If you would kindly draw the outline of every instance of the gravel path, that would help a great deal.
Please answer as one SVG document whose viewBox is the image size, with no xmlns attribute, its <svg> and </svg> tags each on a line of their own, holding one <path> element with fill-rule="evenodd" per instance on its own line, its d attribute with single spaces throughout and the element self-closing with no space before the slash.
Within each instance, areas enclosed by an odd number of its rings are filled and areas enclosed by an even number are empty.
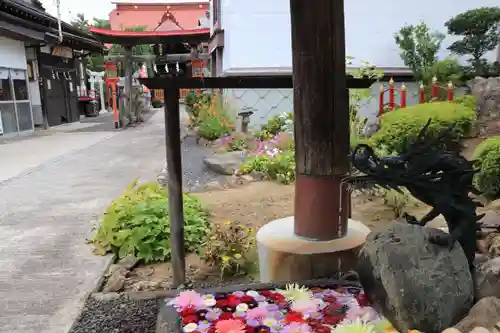
<svg viewBox="0 0 500 333">
<path fill-rule="evenodd" d="M 163 113 L 156 113 L 148 123 L 137 127 L 107 135 L 97 141 L 42 164 L 0 186 L 0 310 L 0 331 L 12 333 L 66 333 L 81 310 L 85 297 L 94 287 L 106 266 L 109 259 L 93 255 L 86 241 L 92 226 L 91 224 L 134 178 L 139 176 L 142 181 L 156 179 L 165 159 Z M 186 184 L 200 185 L 216 176 L 205 173 L 201 167 L 203 156 L 207 151 L 186 141 L 183 156 L 186 172 Z M 75 134 L 61 134 L 59 142 L 47 141 L 51 145 L 66 145 Z M 39 150 L 28 153 L 39 154 L 51 147 L 35 147 Z M 112 331 L 90 329 L 84 332 L 110 332 Z M 104 325 L 107 319 L 103 316 L 100 323 Z M 110 308 L 111 312 L 118 310 Z"/>
<path fill-rule="evenodd" d="M 77 321 L 72 329 L 69 333 L 144 333 L 155 333 L 156 318 L 158 313 L 161 300 L 154 299 L 150 300 L 132 300 L 122 296 L 121 298 L 110 300 L 98 300 L 90 297 L 84 308 L 82 315 Z"/>
</svg>

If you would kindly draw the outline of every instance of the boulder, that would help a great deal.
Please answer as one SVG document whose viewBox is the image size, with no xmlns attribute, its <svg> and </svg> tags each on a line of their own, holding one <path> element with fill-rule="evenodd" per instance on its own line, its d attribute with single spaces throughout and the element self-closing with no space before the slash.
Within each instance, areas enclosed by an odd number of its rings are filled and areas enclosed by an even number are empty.
<svg viewBox="0 0 500 333">
<path fill-rule="evenodd" d="M 457 242 L 451 251 L 446 247 L 436 245 L 428 241 L 431 235 L 447 236 L 441 229 L 425 228 L 395 221 L 371 232 L 368 236 L 366 242 L 359 255 L 358 268 L 360 279 L 374 307 L 391 321 L 400 333 L 415 329 L 424 332 L 440 332 L 445 329 L 452 326 L 462 319 L 472 306 L 473 302 L 473 282 L 465 255 Z"/>
<path fill-rule="evenodd" d="M 225 175 L 233 175 L 243 162 L 245 157 L 244 152 L 238 151 L 233 152 L 221 153 L 212 155 L 204 159 L 204 163 L 208 168 L 217 173 Z"/>
<path fill-rule="evenodd" d="M 477 124 L 481 135 L 488 135 L 490 132 L 494 134 L 498 130 L 500 130 L 500 123 L 493 121 L 500 119 L 500 77 L 493 77 L 487 78 L 477 77 L 467 83 L 472 93 L 477 99 L 477 110 L 478 120 Z"/>
<path fill-rule="evenodd" d="M 483 298 L 492 296 L 496 297 L 500 297 L 500 256 L 477 265 L 474 273 L 475 289 L 475 297 L 478 301 Z"/>
<path fill-rule="evenodd" d="M 500 319 L 500 299 L 493 297 L 488 297 L 482 299 L 474 305 L 466 317 L 462 319 L 459 323 L 454 326 L 457 329 L 462 332 L 469 332 L 475 328 L 479 326 L 491 330 Z"/>
<path fill-rule="evenodd" d="M 114 271 L 108 279 L 103 289 L 103 292 L 107 293 L 108 292 L 118 292 L 122 290 L 123 290 L 129 271 L 122 267 Z"/>
</svg>

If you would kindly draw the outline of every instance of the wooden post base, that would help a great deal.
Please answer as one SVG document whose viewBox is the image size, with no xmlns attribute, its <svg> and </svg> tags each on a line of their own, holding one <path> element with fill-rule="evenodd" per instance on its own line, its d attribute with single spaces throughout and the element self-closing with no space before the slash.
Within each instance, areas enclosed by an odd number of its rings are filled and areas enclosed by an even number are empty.
<svg viewBox="0 0 500 333">
<path fill-rule="evenodd" d="M 349 220 L 347 233 L 345 237 L 329 241 L 315 241 L 298 237 L 294 232 L 294 217 L 292 216 L 270 222 L 261 228 L 257 234 L 257 244 L 259 257 L 260 279 L 262 283 L 304 280 L 332 277 L 336 273 L 354 269 L 357 261 L 357 254 L 364 243 L 370 229 L 361 223 L 353 220 Z"/>
</svg>

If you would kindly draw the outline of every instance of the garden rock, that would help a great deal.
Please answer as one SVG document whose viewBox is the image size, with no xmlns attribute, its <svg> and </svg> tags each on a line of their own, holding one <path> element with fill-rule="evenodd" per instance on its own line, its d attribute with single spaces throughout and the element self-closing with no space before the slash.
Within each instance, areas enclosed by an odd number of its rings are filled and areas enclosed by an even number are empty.
<svg viewBox="0 0 500 333">
<path fill-rule="evenodd" d="M 500 297 L 500 256 L 482 263 L 477 266 L 474 273 L 475 287 L 476 288 L 475 295 L 476 299 L 480 299 L 493 296 L 496 297 Z"/>
<path fill-rule="evenodd" d="M 118 292 L 122 290 L 123 290 L 129 271 L 122 267 L 116 270 L 109 278 L 106 283 L 103 289 L 103 292 Z"/>
<path fill-rule="evenodd" d="M 358 270 L 361 282 L 376 309 L 389 319 L 400 332 L 405 332 L 412 329 L 417 329 L 423 332 L 439 332 L 454 325 L 467 314 L 473 303 L 473 283 L 466 257 L 458 244 L 450 251 L 445 247 L 439 246 L 429 242 L 429 236 L 433 234 L 444 234 L 443 231 L 431 228 L 424 228 L 395 221 L 371 232 L 368 236 L 365 244 L 359 255 Z"/>
<path fill-rule="evenodd" d="M 240 167 L 244 160 L 244 153 L 240 151 L 234 151 L 236 152 L 231 152 L 215 154 L 209 157 L 205 158 L 204 162 L 207 167 L 213 171 L 220 174 L 227 175 L 233 175 L 236 170 Z"/>
<path fill-rule="evenodd" d="M 475 304 L 466 317 L 453 327 L 457 329 L 462 332 L 469 332 L 476 327 L 480 326 L 491 330 L 494 326 L 499 320 L 500 316 L 500 299 L 493 297 L 488 297 L 482 299 Z"/>
<path fill-rule="evenodd" d="M 138 263 L 140 261 L 136 257 L 132 255 L 129 255 L 123 258 L 118 261 L 118 265 L 128 270 L 130 270 L 134 268 Z"/>
<path fill-rule="evenodd" d="M 477 77 L 467 83 L 470 88 L 472 93 L 476 97 L 477 101 L 478 124 L 481 133 L 484 135 L 484 131 L 488 131 L 489 127 L 493 125 L 490 121 L 496 119 L 500 119 L 500 77 L 485 78 Z"/>
</svg>

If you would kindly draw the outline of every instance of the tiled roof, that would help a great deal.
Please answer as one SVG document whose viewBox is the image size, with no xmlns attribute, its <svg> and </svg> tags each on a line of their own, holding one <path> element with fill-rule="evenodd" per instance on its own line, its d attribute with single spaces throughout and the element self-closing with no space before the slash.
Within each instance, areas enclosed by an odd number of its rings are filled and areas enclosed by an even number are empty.
<svg viewBox="0 0 500 333">
<path fill-rule="evenodd" d="M 167 10 L 166 6 L 156 5 L 139 5 L 136 10 L 133 5 L 119 6 L 109 14 L 109 20 L 113 30 L 124 30 L 122 29 L 138 26 L 147 26 L 149 31 L 156 29 L 160 31 L 168 31 L 180 29 L 194 29 L 198 28 L 198 20 L 206 15 L 206 6 L 199 8 L 199 5 L 172 5 L 169 10 L 178 22 L 180 27 L 169 20 L 166 21 L 158 27 L 162 17 Z"/>
</svg>

